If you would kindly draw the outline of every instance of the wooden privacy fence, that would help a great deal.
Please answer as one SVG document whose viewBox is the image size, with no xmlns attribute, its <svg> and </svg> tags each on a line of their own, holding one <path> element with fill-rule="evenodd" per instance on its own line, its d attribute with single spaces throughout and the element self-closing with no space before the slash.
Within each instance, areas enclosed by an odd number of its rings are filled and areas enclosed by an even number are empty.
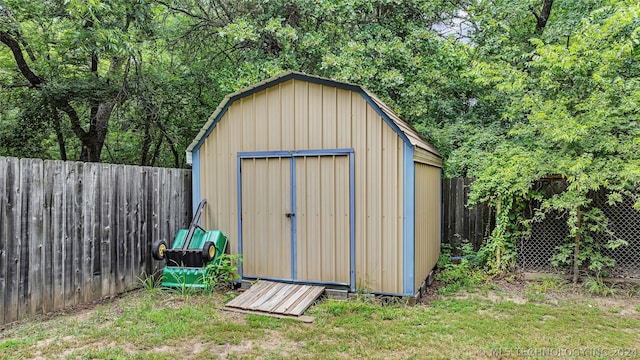
<svg viewBox="0 0 640 360">
<path fill-rule="evenodd" d="M 468 200 L 469 188 L 473 180 L 469 178 L 459 178 L 446 178 L 442 179 L 442 208 L 442 243 L 451 245 L 455 253 L 460 250 L 460 246 L 463 241 L 468 242 L 473 245 L 476 250 L 481 246 L 484 237 L 488 231 L 487 227 L 491 225 L 491 217 L 490 210 L 487 206 L 483 204 L 470 207 L 466 206 Z"/>
<path fill-rule="evenodd" d="M 151 243 L 157 239 L 171 240 L 178 229 L 188 226 L 191 212 L 191 171 L 187 170 L 90 163 L 0 157 L 0 324 L 96 300 L 104 296 L 115 295 L 138 286 L 142 275 L 153 273 L 162 263 L 152 260 L 150 253 Z"/>
</svg>

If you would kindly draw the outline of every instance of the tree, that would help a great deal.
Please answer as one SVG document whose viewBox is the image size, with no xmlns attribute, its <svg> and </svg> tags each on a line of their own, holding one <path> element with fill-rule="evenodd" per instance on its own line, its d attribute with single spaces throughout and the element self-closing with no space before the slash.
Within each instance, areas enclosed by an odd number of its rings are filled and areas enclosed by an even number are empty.
<svg viewBox="0 0 640 360">
<path fill-rule="evenodd" d="M 142 35 L 148 35 L 149 7 L 145 1 L 134 2 L 119 0 L 105 2 L 72 0 L 36 2 L 17 0 L 0 1 L 0 41 L 4 46 L 2 58 L 4 69 L 14 68 L 2 74 L 5 91 L 28 86 L 30 95 L 38 101 L 19 108 L 38 109 L 41 118 L 55 130 L 61 157 L 66 159 L 68 139 L 62 122 L 63 116 L 68 122 L 68 128 L 77 138 L 80 148 L 78 158 L 83 161 L 99 162 L 114 108 L 123 102 L 130 65 L 140 59 L 133 46 Z M 11 67 L 7 60 L 14 62 Z"/>
<path fill-rule="evenodd" d="M 620 202 L 624 196 L 636 197 L 640 186 L 640 137 L 639 114 L 636 106 L 640 92 L 640 38 L 640 7 L 635 3 L 619 1 L 594 10 L 582 19 L 568 42 L 531 38 L 530 43 L 533 49 L 521 64 L 478 62 L 474 68 L 480 82 L 491 86 L 509 100 L 501 116 L 508 128 L 502 141 L 494 150 L 483 152 L 469 172 L 477 179 L 472 188 L 472 201 L 488 201 L 499 209 L 496 229 L 492 235 L 491 245 L 504 243 L 508 212 L 516 203 L 531 198 L 534 182 L 544 176 L 552 175 L 562 178 L 567 184 L 566 190 L 548 199 L 541 199 L 540 216 L 551 210 L 567 212 L 570 241 L 553 259 L 558 263 L 573 264 L 574 282 L 583 265 L 596 272 L 613 265 L 612 260 L 602 256 L 590 235 L 592 231 L 606 231 L 606 219 L 601 210 L 592 206 L 589 192 L 608 189 L 610 204 Z M 613 237 L 603 247 L 614 248 L 626 244 L 625 240 Z M 495 247 L 498 255 L 505 248 Z M 640 210 L 640 199 L 635 206 Z"/>
</svg>

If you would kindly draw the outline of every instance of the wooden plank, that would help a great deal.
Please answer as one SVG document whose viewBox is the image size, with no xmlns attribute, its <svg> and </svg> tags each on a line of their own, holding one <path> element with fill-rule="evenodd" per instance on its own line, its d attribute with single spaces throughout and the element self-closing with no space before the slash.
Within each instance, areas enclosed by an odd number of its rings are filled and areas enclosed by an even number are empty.
<svg viewBox="0 0 640 360">
<path fill-rule="evenodd" d="M 64 259 L 65 243 L 65 221 L 66 217 L 65 190 L 64 186 L 66 178 L 65 168 L 65 162 L 51 162 L 49 178 L 52 184 L 51 218 L 53 223 L 51 227 L 52 229 L 52 236 L 49 240 L 52 244 L 52 256 L 51 261 L 53 281 L 52 287 L 53 297 L 53 310 L 63 309 L 65 305 L 65 290 L 64 285 L 65 263 Z"/>
<path fill-rule="evenodd" d="M 28 313 L 23 314 L 27 317 L 43 312 L 43 298 L 45 295 L 43 292 L 44 276 L 43 235 L 43 204 L 44 198 L 43 189 L 43 172 L 44 162 L 39 159 L 31 159 L 25 162 L 25 165 L 30 167 L 30 190 L 28 194 L 22 193 L 23 197 L 26 195 L 28 206 L 28 214 L 23 213 L 27 218 L 26 225 L 28 229 L 28 241 L 26 249 L 28 252 L 29 261 L 27 264 L 27 273 L 29 286 L 27 291 L 29 308 Z"/>
<path fill-rule="evenodd" d="M 299 316 L 325 291 L 324 287 L 320 286 L 315 286 L 295 284 L 276 283 L 267 281 L 261 281 L 245 292 L 228 303 L 225 307 L 235 308 L 266 313 L 273 313 Z"/>
<path fill-rule="evenodd" d="M 31 159 L 20 159 L 20 194 L 21 210 L 19 214 L 20 232 L 20 239 L 18 245 L 19 253 L 18 272 L 19 270 L 18 287 L 18 319 L 27 318 L 30 314 L 29 274 L 30 254 L 29 250 L 30 230 L 30 220 L 31 213 L 29 196 L 37 190 L 32 189 L 32 174 Z"/>
<path fill-rule="evenodd" d="M 100 177 L 101 190 L 99 208 L 100 206 L 100 261 L 101 283 L 101 288 L 100 292 L 101 296 L 112 295 L 111 290 L 112 277 L 111 258 L 111 245 L 114 240 L 112 233 L 112 215 L 111 211 L 112 197 L 114 190 L 112 187 L 112 166 L 105 164 L 101 164 Z"/>
<path fill-rule="evenodd" d="M 7 264 L 6 289 L 4 313 L 4 318 L 5 322 L 9 322 L 18 320 L 18 285 L 20 278 L 20 241 L 21 237 L 20 228 L 21 203 L 20 198 L 20 163 L 18 159 L 14 158 L 10 158 L 7 166 L 6 183 L 6 212 L 7 256 Z"/>
<path fill-rule="evenodd" d="M 55 165 L 58 161 L 45 160 L 43 166 L 43 202 L 42 206 L 43 212 L 43 258 L 42 267 L 43 277 L 42 292 L 43 296 L 42 301 L 42 312 L 46 313 L 54 310 L 54 274 L 53 270 L 54 248 L 54 227 L 56 220 L 53 215 L 56 208 L 54 204 L 54 187 Z"/>
<path fill-rule="evenodd" d="M 144 214 L 143 214 L 145 233 L 148 239 L 148 243 L 146 248 L 147 254 L 146 259 L 147 273 L 150 275 L 155 273 L 162 266 L 162 262 L 158 261 L 154 261 L 151 255 L 151 245 L 157 240 L 153 236 L 153 198 L 152 169 L 145 167 L 143 175 L 144 183 Z M 167 242 L 168 244 L 170 239 L 169 238 Z"/>
<path fill-rule="evenodd" d="M 279 291 L 282 289 L 282 283 L 270 283 L 268 287 L 262 295 L 262 296 L 257 297 L 251 302 L 245 305 L 246 307 L 252 309 L 256 309 L 262 305 L 263 303 L 267 301 Z"/>
<path fill-rule="evenodd" d="M 7 183 L 7 179 L 11 161 L 11 158 L 0 158 L 0 223 L 4 225 L 0 229 L 0 324 L 5 324 L 5 305 L 7 294 L 7 280 L 8 250 L 10 246 L 11 238 L 11 234 L 7 231 L 8 217 L 8 208 L 9 204 L 8 195 L 10 188 Z"/>
<path fill-rule="evenodd" d="M 272 312 L 279 304 L 285 301 L 292 296 L 296 289 L 300 287 L 299 285 L 282 285 L 278 290 L 278 291 L 260 305 L 255 307 L 256 310 Z M 304 287 L 304 285 L 301 286 Z"/>
<path fill-rule="evenodd" d="M 64 241 L 62 245 L 63 253 L 61 260 L 61 265 L 63 273 L 63 285 L 64 303 L 62 307 L 68 307 L 74 305 L 73 296 L 73 249 L 74 207 L 73 200 L 74 192 L 74 184 L 77 180 L 75 164 L 70 162 L 65 164 L 64 169 L 63 199 L 64 203 L 63 210 L 64 220 L 62 240 Z"/>
<path fill-rule="evenodd" d="M 116 241 L 117 245 L 116 252 L 113 259 L 113 264 L 116 270 L 114 274 L 116 278 L 115 283 L 116 287 L 115 292 L 120 294 L 126 290 L 125 276 L 126 278 L 126 264 L 127 250 L 126 243 L 127 236 L 126 221 L 127 217 L 126 210 L 126 191 L 128 186 L 123 166 L 117 166 L 116 169 L 115 175 L 117 194 L 117 200 L 115 205 L 116 213 L 116 226 L 117 236 Z"/>
<path fill-rule="evenodd" d="M 293 319 L 301 321 L 305 323 L 313 323 L 316 317 L 308 316 L 297 316 L 280 314 L 272 313 L 266 313 L 258 311 L 252 310 L 248 310 L 235 308 L 225 307 L 224 310 L 234 312 L 246 314 L 260 315 L 278 318 L 285 319 Z"/>
<path fill-rule="evenodd" d="M 148 188 L 147 179 L 147 167 L 140 167 L 138 177 L 140 191 L 139 191 L 137 200 L 138 212 L 138 222 L 140 234 L 139 254 L 138 263 L 138 270 L 140 274 L 151 275 L 153 272 L 151 268 L 151 255 L 150 251 L 153 240 L 150 235 L 148 227 L 147 210 L 148 206 L 147 197 Z"/>
<path fill-rule="evenodd" d="M 92 196 L 94 202 L 89 206 L 88 210 L 91 214 L 91 220 L 89 224 L 92 244 L 89 249 L 90 257 L 88 263 L 90 270 L 91 281 L 90 300 L 93 301 L 100 299 L 102 294 L 101 247 L 101 237 L 102 233 L 101 228 L 101 206 L 100 204 L 102 191 L 101 173 L 102 165 L 96 163 L 91 165 L 90 179 L 94 190 Z"/>
<path fill-rule="evenodd" d="M 288 311 L 296 301 L 299 297 L 303 296 L 306 291 L 308 290 L 306 286 L 299 285 L 295 291 L 283 302 L 274 308 L 272 311 L 278 313 L 287 313 Z"/>
<path fill-rule="evenodd" d="M 76 175 L 76 181 L 73 185 L 73 205 L 72 209 L 74 222 L 71 229 L 73 245 L 72 245 L 73 281 L 73 304 L 82 304 L 84 301 L 84 268 L 83 264 L 84 256 L 84 205 L 83 201 L 84 197 L 84 176 L 85 164 L 79 162 L 74 164 Z"/>
<path fill-rule="evenodd" d="M 226 306 L 242 307 L 254 296 L 255 296 L 268 287 L 270 282 L 266 281 L 259 281 L 253 285 L 242 295 L 244 296 L 239 296 L 231 300 Z"/>
<path fill-rule="evenodd" d="M 80 263 L 80 269 L 82 273 L 81 288 L 81 303 L 87 303 L 93 301 L 93 273 L 92 254 L 95 242 L 96 242 L 93 224 L 95 223 L 95 214 L 94 210 L 96 202 L 96 170 L 97 164 L 87 163 L 84 165 L 83 178 L 83 196 L 81 204 L 82 222 L 82 238 L 81 236 L 82 247 Z"/>
<path fill-rule="evenodd" d="M 20 230 L 21 203 L 20 198 L 20 173 L 19 160 L 15 158 L 9 158 L 7 166 L 6 179 L 6 212 L 7 256 L 6 289 L 4 315 L 4 323 L 18 320 L 18 292 L 19 286 L 20 244 L 21 235 Z"/>
<path fill-rule="evenodd" d="M 324 291 L 324 287 L 313 286 L 308 292 L 306 292 L 304 297 L 301 297 L 297 304 L 293 309 L 288 311 L 288 314 L 292 314 L 298 316 L 302 314 L 319 296 L 321 296 Z"/>
<path fill-rule="evenodd" d="M 125 197 L 125 214 L 126 234 L 124 240 L 124 282 L 125 291 L 130 289 L 130 287 L 133 282 L 133 274 L 134 270 L 133 265 L 134 252 L 137 229 L 136 223 L 135 204 L 132 200 L 135 198 L 137 185 L 135 182 L 135 171 L 133 167 L 125 167 L 124 169 L 126 186 Z"/>
</svg>

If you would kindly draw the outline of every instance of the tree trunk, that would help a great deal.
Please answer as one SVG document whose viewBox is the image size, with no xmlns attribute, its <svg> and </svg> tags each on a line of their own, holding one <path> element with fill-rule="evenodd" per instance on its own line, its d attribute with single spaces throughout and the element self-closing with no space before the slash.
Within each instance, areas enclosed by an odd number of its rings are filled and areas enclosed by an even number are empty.
<svg viewBox="0 0 640 360">
<path fill-rule="evenodd" d="M 92 115 L 91 124 L 88 132 L 81 138 L 82 146 L 80 158 L 80 161 L 91 162 L 99 162 L 101 157 L 101 153 L 108 130 L 109 121 L 113 110 L 114 104 L 113 102 L 106 101 L 98 104 L 94 111 L 92 108 Z"/>
<path fill-rule="evenodd" d="M 580 247 L 582 239 L 581 226 L 582 228 L 582 210 L 580 206 L 579 206 L 576 213 L 577 219 L 576 223 L 577 231 L 575 238 L 574 250 L 573 267 L 573 276 L 572 280 L 575 285 L 578 281 L 579 275 L 579 263 Z"/>
<path fill-rule="evenodd" d="M 536 17 L 536 26 L 535 33 L 540 34 L 544 31 L 552 10 L 553 0 L 544 0 L 542 8 L 539 14 L 532 10 L 534 16 Z"/>
</svg>

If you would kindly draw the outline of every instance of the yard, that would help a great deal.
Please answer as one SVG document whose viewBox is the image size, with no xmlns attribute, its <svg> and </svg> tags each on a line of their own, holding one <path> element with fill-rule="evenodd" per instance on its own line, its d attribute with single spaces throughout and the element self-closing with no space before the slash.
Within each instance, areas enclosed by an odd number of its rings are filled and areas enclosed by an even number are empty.
<svg viewBox="0 0 640 360">
<path fill-rule="evenodd" d="M 237 314 L 222 310 L 223 304 L 237 293 L 231 292 L 217 292 L 213 294 L 187 294 L 156 289 L 137 290 L 116 298 L 41 319 L 14 324 L 0 332 L 0 355 L 2 359 L 35 358 L 173 359 L 180 358 L 204 359 L 213 358 L 366 358 L 377 359 L 400 358 L 568 358 L 640 358 L 640 298 L 636 288 L 618 288 L 611 297 L 590 296 L 556 280 L 533 282 L 506 281 L 502 280 L 464 288 L 452 294 L 434 289 L 422 305 L 408 306 L 393 300 L 386 304 L 364 297 L 347 301 L 321 300 L 305 313 L 315 317 L 315 323 L 311 324 L 262 316 Z"/>
</svg>

